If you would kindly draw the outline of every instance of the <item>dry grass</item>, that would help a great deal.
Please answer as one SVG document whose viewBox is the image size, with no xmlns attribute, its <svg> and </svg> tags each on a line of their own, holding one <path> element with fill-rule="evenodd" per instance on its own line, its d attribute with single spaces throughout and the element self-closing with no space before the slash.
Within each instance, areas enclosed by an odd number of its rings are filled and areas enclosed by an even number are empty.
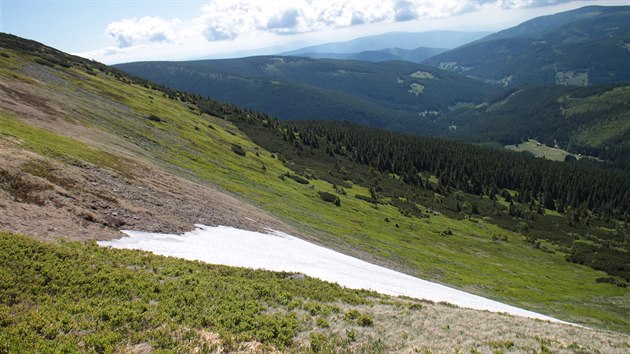
<svg viewBox="0 0 630 354">
<path fill-rule="evenodd" d="M 304 330 L 297 339 L 300 348 L 307 350 L 311 349 L 309 339 L 313 332 L 325 335 L 332 351 L 417 353 L 472 352 L 490 353 L 503 352 L 519 353 L 546 352 L 572 353 L 577 352 L 628 353 L 630 349 L 630 336 L 613 332 L 609 332 L 483 311 L 479 311 L 422 301 L 401 299 L 377 300 L 371 305 L 355 306 L 351 307 L 339 304 L 342 311 L 326 316 L 330 328 L 319 328 L 312 320 L 312 327 Z M 344 313 L 352 309 L 374 316 L 374 325 L 364 327 L 344 318 Z"/>
</svg>

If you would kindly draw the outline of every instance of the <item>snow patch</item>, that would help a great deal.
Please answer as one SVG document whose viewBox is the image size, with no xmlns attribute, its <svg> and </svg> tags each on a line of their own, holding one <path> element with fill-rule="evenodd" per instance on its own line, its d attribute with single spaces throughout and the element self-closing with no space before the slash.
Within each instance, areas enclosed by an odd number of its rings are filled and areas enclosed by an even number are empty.
<svg viewBox="0 0 630 354">
<path fill-rule="evenodd" d="M 272 231 L 268 234 L 249 231 L 224 226 L 212 227 L 197 224 L 196 229 L 181 235 L 161 234 L 137 231 L 122 231 L 129 237 L 108 241 L 98 241 L 99 245 L 122 249 L 133 249 L 149 251 L 161 255 L 178 257 L 190 260 L 197 260 L 209 263 L 277 271 L 298 272 L 317 278 L 351 288 L 372 290 L 384 294 L 397 296 L 401 295 L 438 302 L 446 302 L 460 307 L 498 312 L 561 323 L 568 323 L 554 318 L 501 303 L 435 283 L 427 281 L 366 262 L 308 242 L 282 232 Z"/>
</svg>

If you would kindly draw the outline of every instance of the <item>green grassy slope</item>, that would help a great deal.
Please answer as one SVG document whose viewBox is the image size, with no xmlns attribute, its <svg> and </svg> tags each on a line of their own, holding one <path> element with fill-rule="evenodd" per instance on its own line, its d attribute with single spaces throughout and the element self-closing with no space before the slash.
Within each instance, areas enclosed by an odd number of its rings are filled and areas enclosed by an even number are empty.
<svg viewBox="0 0 630 354">
<path fill-rule="evenodd" d="M 148 84 L 134 81 L 106 67 L 73 58 L 60 59 L 60 54 L 35 46 L 40 51 L 25 50 L 22 42 L 12 50 L 5 41 L 0 72 L 3 82 L 19 82 L 32 90 L 34 97 L 62 97 L 66 108 L 81 107 L 77 90 L 89 92 L 98 111 L 83 111 L 77 123 L 118 136 L 137 148 L 143 155 L 178 173 L 210 182 L 263 207 L 317 238 L 322 243 L 343 249 L 356 249 L 358 253 L 401 267 L 416 275 L 563 319 L 593 326 L 630 331 L 628 304 L 629 289 L 594 281 L 606 274 L 583 266 L 566 262 L 562 252 L 551 254 L 531 246 L 519 232 L 511 231 L 482 218 L 453 217 L 443 213 L 434 213 L 424 218 L 406 216 L 392 204 L 375 205 L 356 198 L 355 194 L 370 195 L 369 187 L 356 180 L 343 187 L 345 193 L 339 194 L 331 183 L 313 177 L 306 185 L 284 176 L 295 173 L 273 154 L 254 143 L 230 122 L 207 115 L 185 102 L 190 97 L 182 94 L 178 99 L 171 99 L 172 91 L 158 91 Z M 76 159 L 92 159 L 92 151 L 108 141 L 89 141 L 90 147 L 50 134 L 61 135 L 26 124 L 24 118 L 3 112 L 0 136 L 56 159 L 63 159 L 68 150 Z M 44 81 L 31 79 L 29 67 L 48 73 L 55 79 Z M 336 193 L 340 200 L 340 207 L 322 200 L 319 192 Z M 114 111 L 116 107 L 125 110 L 125 114 L 101 115 L 102 109 Z M 245 154 L 235 153 L 234 145 L 240 146 Z M 434 205 L 418 205 L 425 212 Z M 49 61 L 55 58 L 69 67 Z M 453 235 L 444 237 L 445 230 L 450 230 Z M 37 63 L 52 55 L 43 65 Z M 101 153 L 94 153 L 94 159 L 100 159 Z"/>
<path fill-rule="evenodd" d="M 238 59 L 177 62 L 146 62 L 121 64 L 116 67 L 137 76 L 172 87 L 229 102 L 251 109 L 261 110 L 284 119 L 335 119 L 363 123 L 376 127 L 402 131 L 432 133 L 435 128 L 433 121 L 440 118 L 449 107 L 461 102 L 479 102 L 497 89 L 462 76 L 407 62 L 394 62 L 372 63 L 367 62 L 289 57 L 252 57 Z M 423 89 L 413 91 L 414 86 Z M 427 75 L 413 75 L 419 72 Z"/>
<path fill-rule="evenodd" d="M 6 352 L 94 352 L 133 351 L 135 345 L 142 344 L 154 350 L 190 352 L 194 350 L 215 351 L 221 348 L 228 351 L 242 349 L 242 342 L 259 341 L 258 351 L 279 348 L 297 350 L 295 338 L 299 332 L 310 330 L 318 318 L 322 321 L 340 321 L 349 330 L 362 327 L 357 320 L 373 321 L 373 315 L 358 312 L 352 317 L 351 307 L 378 301 L 378 295 L 363 291 L 354 291 L 310 278 L 292 280 L 287 273 L 277 273 L 203 264 L 156 256 L 143 252 L 106 249 L 91 243 L 86 245 L 77 243 L 46 244 L 15 234 L 0 233 L 0 282 L 5 285 L 0 288 L 0 343 Z M 356 319 L 344 321 L 344 316 Z"/>
<path fill-rule="evenodd" d="M 428 59 L 424 63 L 504 86 L 519 86 L 525 84 L 551 84 L 577 86 L 597 84 L 626 82 L 630 81 L 630 52 L 625 45 L 630 42 L 630 8 L 626 6 L 610 7 L 590 6 L 579 9 L 534 19 L 509 29 L 497 33 L 475 42 Z"/>
<path fill-rule="evenodd" d="M 294 279 L 291 274 L 212 265 L 155 255 L 144 252 L 101 248 L 94 243 L 84 244 L 73 242 L 44 243 L 19 235 L 0 232 L 0 319 L 0 344 L 5 352 L 269 352 L 357 352 L 382 353 L 400 351 L 442 352 L 453 348 L 463 351 L 550 351 L 569 350 L 623 352 L 630 344 L 627 336 L 566 326 L 406 299 L 395 299 L 364 291 L 349 290 L 311 278 Z"/>
<path fill-rule="evenodd" d="M 547 209 L 542 216 L 525 203 L 514 202 L 515 208 L 526 212 L 520 216 L 510 217 L 509 204 L 502 196 L 494 203 L 490 198 L 458 192 L 449 193 L 439 192 L 438 179 L 430 175 L 421 176 L 432 186 L 427 190 L 403 183 L 399 176 L 378 173 L 376 167 L 367 167 L 347 160 L 353 154 L 342 145 L 332 159 L 327 152 L 332 147 L 321 140 L 317 149 L 312 143 L 301 148 L 297 138 L 284 145 L 264 131 L 246 122 L 238 125 L 262 145 L 280 152 L 290 160 L 293 168 L 307 176 L 316 176 L 336 184 L 327 191 L 337 194 L 341 201 L 341 207 L 330 207 L 317 213 L 326 217 L 317 224 L 319 230 L 328 230 L 337 237 L 345 235 L 344 239 L 386 259 L 395 259 L 417 272 L 420 276 L 459 286 L 473 292 L 493 295 L 505 301 L 518 293 L 528 293 L 523 299 L 538 299 L 534 301 L 517 302 L 523 306 L 533 306 L 542 311 L 534 302 L 550 300 L 556 310 L 590 302 L 599 290 L 583 288 L 575 292 L 568 290 L 572 285 L 585 284 L 586 279 L 578 280 L 581 267 L 561 265 L 571 251 L 571 244 L 584 242 L 579 235 L 604 231 L 593 219 L 591 226 L 569 220 L 570 214 L 563 215 Z M 314 218 L 316 214 L 310 213 L 301 214 L 299 209 L 291 212 L 295 217 Z M 601 234 L 604 239 L 615 238 L 614 233 L 618 231 L 623 235 L 627 232 L 623 227 L 607 235 Z M 563 295 L 551 289 L 556 287 L 567 287 Z M 327 127 L 311 124 L 315 130 L 326 132 Z M 305 131 L 297 129 L 295 135 L 306 138 Z M 627 251 L 622 251 L 618 256 L 627 259 Z M 626 296 L 626 290 L 621 290 L 619 301 Z M 343 128 L 333 133 L 345 135 Z M 472 206 L 477 206 L 478 210 L 471 212 Z"/>
</svg>

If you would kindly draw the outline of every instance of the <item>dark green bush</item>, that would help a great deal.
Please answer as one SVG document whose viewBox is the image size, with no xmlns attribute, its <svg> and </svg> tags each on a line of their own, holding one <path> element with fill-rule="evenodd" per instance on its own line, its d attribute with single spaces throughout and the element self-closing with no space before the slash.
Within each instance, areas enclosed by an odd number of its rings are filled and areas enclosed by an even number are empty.
<svg viewBox="0 0 630 354">
<path fill-rule="evenodd" d="M 601 278 L 597 278 L 596 281 L 598 283 L 607 283 L 618 286 L 623 288 L 627 287 L 627 284 L 621 280 L 611 277 L 599 277 Z"/>
<path fill-rule="evenodd" d="M 372 327 L 374 324 L 374 320 L 372 316 L 367 314 L 361 314 L 357 319 L 357 324 L 363 327 Z"/>
<path fill-rule="evenodd" d="M 55 64 L 49 61 L 42 58 L 35 58 L 34 61 L 39 64 L 51 67 L 54 67 L 55 65 Z"/>
<path fill-rule="evenodd" d="M 287 174 L 286 176 L 290 178 L 296 182 L 302 184 L 309 184 L 309 181 L 305 178 L 301 176 L 292 174 Z"/>
<path fill-rule="evenodd" d="M 316 322 L 317 326 L 321 328 L 329 328 L 330 326 L 329 322 L 323 317 L 317 317 Z"/>
<path fill-rule="evenodd" d="M 398 208 L 401 214 L 407 216 L 419 216 L 421 212 L 420 210 L 415 204 L 405 200 L 398 198 L 392 198 L 390 204 Z"/>
<path fill-rule="evenodd" d="M 340 206 L 341 204 L 339 197 L 331 193 L 320 191 L 319 194 L 320 198 L 324 201 L 326 202 L 333 203 L 337 206 Z"/>
<path fill-rule="evenodd" d="M 361 194 L 356 194 L 355 197 L 357 199 L 365 201 L 370 203 L 377 204 L 378 202 L 378 200 L 370 196 L 360 195 Z"/>
<path fill-rule="evenodd" d="M 241 156 L 245 156 L 246 154 L 246 153 L 242 148 L 240 145 L 237 145 L 235 144 L 231 146 L 231 150 L 235 153 Z"/>
<path fill-rule="evenodd" d="M 329 347 L 328 343 L 328 339 L 324 334 L 320 333 L 311 333 L 310 336 L 310 346 L 312 351 L 316 353 L 323 352 L 327 352 Z"/>
<path fill-rule="evenodd" d="M 422 309 L 424 307 L 420 304 L 416 303 L 411 303 L 406 307 L 410 310 L 414 311 L 418 311 Z"/>
<path fill-rule="evenodd" d="M 157 122 L 161 122 L 162 120 L 161 118 L 153 114 L 151 114 L 146 117 L 146 118 L 151 121 Z"/>
<path fill-rule="evenodd" d="M 354 309 L 350 310 L 344 314 L 344 319 L 347 321 L 353 321 L 357 319 L 360 315 L 360 312 Z"/>
</svg>

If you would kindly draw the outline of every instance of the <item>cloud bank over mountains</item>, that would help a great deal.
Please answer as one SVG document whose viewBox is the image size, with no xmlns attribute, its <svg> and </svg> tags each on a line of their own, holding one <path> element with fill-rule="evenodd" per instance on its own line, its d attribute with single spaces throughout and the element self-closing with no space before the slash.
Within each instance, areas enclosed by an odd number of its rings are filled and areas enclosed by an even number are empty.
<svg viewBox="0 0 630 354">
<path fill-rule="evenodd" d="M 149 43 L 177 43 L 193 37 L 201 37 L 210 42 L 234 40 L 242 35 L 260 32 L 281 35 L 290 35 L 330 29 L 345 28 L 358 25 L 382 23 L 392 23 L 424 19 L 442 18 L 488 8 L 512 9 L 550 6 L 570 2 L 570 0 L 387 0 L 303 0 L 281 1 L 239 0 L 212 0 L 203 5 L 197 17 L 189 20 L 172 19 L 168 20 L 158 17 L 148 17 L 124 19 L 110 23 L 104 31 L 116 41 L 118 48 L 124 48 Z"/>
</svg>

